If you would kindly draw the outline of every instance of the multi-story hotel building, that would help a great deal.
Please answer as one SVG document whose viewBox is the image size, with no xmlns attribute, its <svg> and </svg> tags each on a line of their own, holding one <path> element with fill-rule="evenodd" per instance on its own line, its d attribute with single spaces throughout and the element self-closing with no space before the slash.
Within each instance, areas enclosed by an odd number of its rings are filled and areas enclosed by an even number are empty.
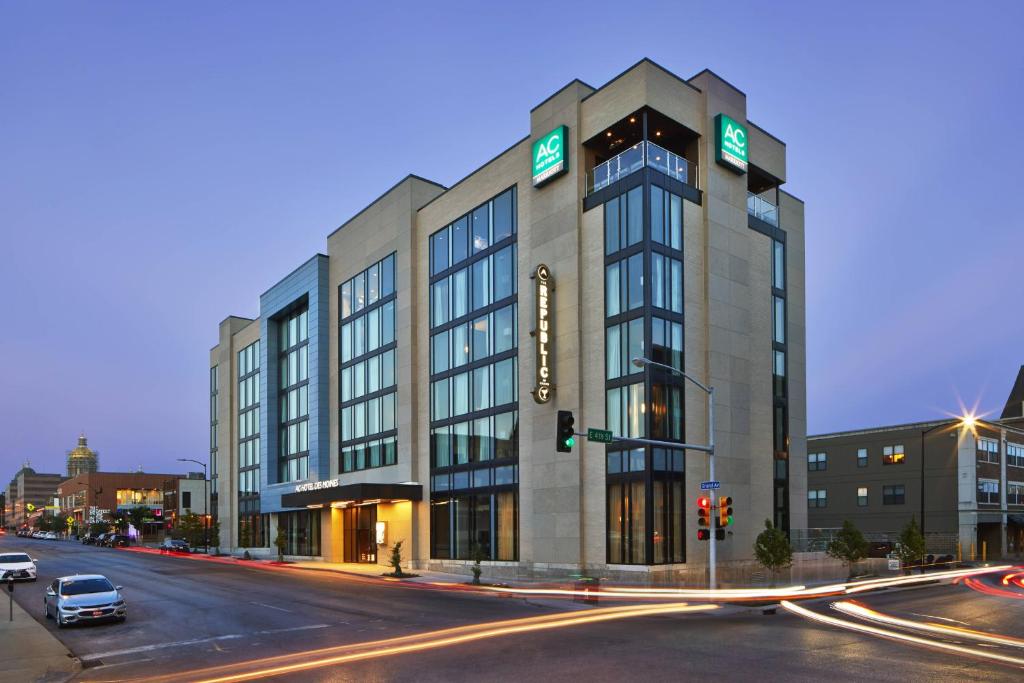
<svg viewBox="0 0 1024 683">
<path fill-rule="evenodd" d="M 328 236 L 326 248 L 261 295 L 258 318 L 226 318 L 210 356 L 211 478 L 223 545 L 237 551 L 242 536 L 268 552 L 282 529 L 289 554 L 335 561 L 386 563 L 386 547 L 400 540 L 413 567 L 464 567 L 479 551 L 493 574 L 640 571 L 699 581 L 707 565 L 707 543 L 697 540 L 696 503 L 708 471 L 705 453 L 637 442 L 577 443 L 569 454 L 555 451 L 556 412 L 573 410 L 577 429 L 609 428 L 617 437 L 707 443 L 707 396 L 670 369 L 631 361 L 641 357 L 685 372 L 716 389 L 717 474 L 721 494 L 733 497 L 736 522 L 718 548 L 724 576 L 749 564 L 753 540 L 768 518 L 785 529 L 806 527 L 804 259 L 803 203 L 780 189 L 786 178 L 786 145 L 749 120 L 745 94 L 708 70 L 685 80 L 644 59 L 598 89 L 576 79 L 529 111 L 528 134 L 450 188 L 409 175 Z"/>
</svg>

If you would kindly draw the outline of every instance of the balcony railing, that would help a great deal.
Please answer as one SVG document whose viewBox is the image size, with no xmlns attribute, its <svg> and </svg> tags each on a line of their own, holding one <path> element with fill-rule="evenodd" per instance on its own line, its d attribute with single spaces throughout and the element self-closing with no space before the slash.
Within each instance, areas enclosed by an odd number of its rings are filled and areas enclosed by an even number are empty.
<svg viewBox="0 0 1024 683">
<path fill-rule="evenodd" d="M 749 214 L 766 222 L 775 227 L 779 227 L 778 207 L 760 195 L 748 191 L 747 202 L 747 210 Z"/>
<path fill-rule="evenodd" d="M 587 195 L 591 194 L 647 166 L 655 169 L 686 184 L 696 186 L 696 164 L 675 153 L 671 152 L 652 142 L 641 142 L 636 144 L 609 160 L 600 164 L 587 174 Z"/>
</svg>

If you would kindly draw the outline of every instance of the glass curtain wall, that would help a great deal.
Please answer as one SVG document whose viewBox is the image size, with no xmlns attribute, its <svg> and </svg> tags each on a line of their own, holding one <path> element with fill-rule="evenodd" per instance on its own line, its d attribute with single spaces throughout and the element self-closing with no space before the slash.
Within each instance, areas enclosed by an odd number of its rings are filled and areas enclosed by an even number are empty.
<svg viewBox="0 0 1024 683">
<path fill-rule="evenodd" d="M 773 451 L 774 525 L 788 534 L 790 529 L 789 500 L 789 432 L 788 407 L 788 367 L 786 330 L 786 259 L 784 233 L 779 232 L 771 241 L 772 257 L 772 313 L 773 317 L 772 338 L 773 366 Z"/>
<path fill-rule="evenodd" d="M 340 313 L 339 348 L 340 451 L 339 466 L 341 473 L 396 464 L 397 459 L 397 392 L 395 371 L 397 342 L 395 324 L 396 314 L 395 257 L 393 253 L 339 286 Z"/>
<path fill-rule="evenodd" d="M 618 436 L 684 441 L 682 378 L 664 369 L 634 366 L 633 358 L 644 357 L 681 370 L 683 366 L 683 307 L 682 198 L 658 184 L 659 172 L 648 170 L 637 176 L 641 182 L 604 204 L 606 343 L 606 427 Z M 684 511 L 684 463 L 683 450 L 645 447 L 624 450 L 622 446 L 606 447 L 607 512 L 607 562 L 614 564 L 660 564 L 685 562 Z"/>
<path fill-rule="evenodd" d="M 266 515 L 260 513 L 260 341 L 257 341 L 237 353 L 238 389 L 238 492 L 238 542 L 240 547 L 267 547 Z"/>
<path fill-rule="evenodd" d="M 278 322 L 279 344 L 279 370 L 280 374 L 278 398 L 279 406 L 278 482 L 302 481 L 308 477 L 309 432 L 308 391 L 309 380 L 308 353 L 308 308 L 304 306 L 287 315 Z"/>
<path fill-rule="evenodd" d="M 439 559 L 470 559 L 478 547 L 489 560 L 516 560 L 518 556 L 518 399 L 516 233 L 516 189 L 512 187 L 430 236 L 430 359 L 431 557 Z"/>
<path fill-rule="evenodd" d="M 299 556 L 320 556 L 321 538 L 320 510 L 301 510 L 299 511 L 278 513 L 278 529 L 284 532 L 286 540 L 285 554 Z"/>
</svg>

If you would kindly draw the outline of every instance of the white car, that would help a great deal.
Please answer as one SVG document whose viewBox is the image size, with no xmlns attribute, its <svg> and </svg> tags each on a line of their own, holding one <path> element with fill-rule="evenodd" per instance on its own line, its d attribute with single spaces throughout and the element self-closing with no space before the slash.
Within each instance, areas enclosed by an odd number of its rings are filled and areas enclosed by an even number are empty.
<svg viewBox="0 0 1024 683">
<path fill-rule="evenodd" d="M 126 619 L 127 614 L 125 602 L 120 592 L 122 586 L 115 586 L 103 575 L 75 575 L 55 579 L 46 589 L 44 599 L 44 613 L 46 618 L 55 618 L 59 628 L 75 623 L 111 620 L 122 622 Z"/>
<path fill-rule="evenodd" d="M 35 560 L 25 553 L 0 553 L 0 578 L 5 580 L 12 575 L 15 580 L 21 580 L 36 581 L 36 567 Z"/>
<path fill-rule="evenodd" d="M 36 531 L 32 533 L 31 537 L 34 539 L 41 539 L 43 538 L 45 534 L 40 531 Z"/>
<path fill-rule="evenodd" d="M 58 537 L 57 533 L 53 532 L 48 532 L 44 534 L 43 538 L 46 540 L 58 540 L 59 537 Z"/>
</svg>

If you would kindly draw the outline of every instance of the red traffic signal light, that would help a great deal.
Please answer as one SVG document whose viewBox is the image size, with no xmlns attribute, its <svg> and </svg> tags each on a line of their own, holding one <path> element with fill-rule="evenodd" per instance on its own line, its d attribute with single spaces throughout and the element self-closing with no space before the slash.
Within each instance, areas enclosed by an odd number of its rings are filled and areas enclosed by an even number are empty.
<svg viewBox="0 0 1024 683">
<path fill-rule="evenodd" d="M 710 527 L 711 500 L 706 496 L 702 496 L 697 500 L 698 508 L 698 526 L 705 528 Z M 704 529 L 698 531 L 698 540 L 706 540 L 705 538 L 701 538 L 700 532 Z"/>
<path fill-rule="evenodd" d="M 709 540 L 710 535 L 710 531 L 706 529 L 698 529 L 697 533 L 697 537 L 699 541 L 705 541 Z"/>
</svg>

